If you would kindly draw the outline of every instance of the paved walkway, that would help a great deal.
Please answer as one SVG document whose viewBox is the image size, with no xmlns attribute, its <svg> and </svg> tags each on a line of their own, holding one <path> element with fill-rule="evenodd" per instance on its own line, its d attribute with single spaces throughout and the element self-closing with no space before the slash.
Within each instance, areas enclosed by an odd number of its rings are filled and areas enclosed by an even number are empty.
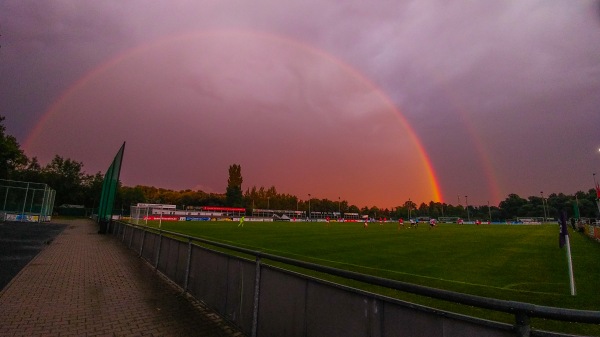
<svg viewBox="0 0 600 337">
<path fill-rule="evenodd" d="M 60 221 L 68 226 L 54 241 L 37 256 L 0 292 L 0 336 L 243 336 L 240 332 L 230 327 L 214 313 L 182 294 L 158 274 L 132 251 L 128 250 L 111 236 L 97 234 L 97 224 L 86 220 Z"/>
</svg>

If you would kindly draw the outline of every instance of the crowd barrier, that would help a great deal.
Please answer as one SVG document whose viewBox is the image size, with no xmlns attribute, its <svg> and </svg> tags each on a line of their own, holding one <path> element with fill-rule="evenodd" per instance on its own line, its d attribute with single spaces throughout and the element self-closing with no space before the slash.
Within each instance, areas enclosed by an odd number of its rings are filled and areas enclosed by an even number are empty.
<svg viewBox="0 0 600 337">
<path fill-rule="evenodd" d="M 532 329 L 530 319 L 534 317 L 562 321 L 600 324 L 600 311 L 587 311 L 540 306 L 518 302 L 493 299 L 425 287 L 332 268 L 178 234 L 120 222 L 112 222 L 109 232 L 188 293 L 213 309 L 247 335 L 264 337 L 275 336 L 374 336 L 378 337 L 397 336 L 469 337 L 480 336 L 508 337 L 525 336 L 566 337 L 571 335 Z M 402 291 L 482 308 L 508 313 L 515 316 L 514 325 L 496 322 L 431 308 L 352 288 L 263 263 L 264 259 Z M 205 244 L 226 249 L 252 258 L 246 258 L 208 248 Z"/>
</svg>

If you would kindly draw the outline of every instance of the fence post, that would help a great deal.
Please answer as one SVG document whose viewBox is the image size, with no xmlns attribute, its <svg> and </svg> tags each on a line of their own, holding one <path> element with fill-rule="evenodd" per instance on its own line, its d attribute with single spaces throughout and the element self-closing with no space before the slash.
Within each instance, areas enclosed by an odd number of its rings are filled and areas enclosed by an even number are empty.
<svg viewBox="0 0 600 337">
<path fill-rule="evenodd" d="M 140 247 L 139 256 L 142 257 L 144 244 L 146 233 L 146 232 L 144 229 L 142 232 L 142 238 Z"/>
<path fill-rule="evenodd" d="M 515 313 L 516 322 L 515 327 L 516 336 L 519 337 L 529 337 L 531 332 L 530 319 L 526 312 L 522 311 L 520 311 Z"/>
<path fill-rule="evenodd" d="M 162 232 L 160 232 L 159 235 L 158 245 L 157 252 L 156 256 L 155 267 L 154 266 L 155 272 L 158 268 L 160 255 L 161 251 L 162 241 Z"/>
<path fill-rule="evenodd" d="M 128 248 L 131 249 L 131 247 L 133 239 L 135 229 L 132 226 L 131 230 L 131 234 L 129 240 Z"/>
<path fill-rule="evenodd" d="M 192 244 L 192 239 L 188 237 L 188 252 L 186 269 L 184 282 L 183 293 L 187 292 L 191 264 Z"/>
<path fill-rule="evenodd" d="M 7 198 L 10 187 L 7 184 L 6 189 L 4 201 L 4 204 L 2 210 L 5 211 L 6 211 L 6 208 Z"/>
<path fill-rule="evenodd" d="M 29 183 L 28 181 L 27 186 L 24 199 L 23 206 L 21 214 L 21 221 L 25 221 L 25 211 L 26 201 L 28 194 L 29 187 Z"/>
<path fill-rule="evenodd" d="M 259 308 L 260 285 L 261 262 L 259 254 L 256 257 L 255 285 L 254 292 L 253 319 L 252 324 L 252 337 L 256 337 L 257 335 L 258 312 Z"/>
</svg>

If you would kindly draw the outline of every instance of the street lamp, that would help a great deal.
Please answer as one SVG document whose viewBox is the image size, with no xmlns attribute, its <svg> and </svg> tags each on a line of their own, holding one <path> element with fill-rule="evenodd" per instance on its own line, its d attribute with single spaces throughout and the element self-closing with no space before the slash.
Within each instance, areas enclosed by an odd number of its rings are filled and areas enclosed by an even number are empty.
<svg viewBox="0 0 600 337">
<path fill-rule="evenodd" d="M 468 222 L 470 222 L 469 206 L 468 201 L 468 197 L 469 196 L 465 195 L 466 208 L 467 212 Z"/>
<path fill-rule="evenodd" d="M 341 197 L 338 197 L 338 217 L 341 217 Z"/>
<path fill-rule="evenodd" d="M 543 193 L 543 191 L 540 192 L 542 199 L 543 208 L 544 214 L 544 221 L 546 221 L 547 216 L 545 203 L 545 199 Z"/>
<path fill-rule="evenodd" d="M 491 202 L 487 201 L 488 207 L 489 219 L 490 225 L 492 221 L 491 212 L 490 203 Z"/>
</svg>

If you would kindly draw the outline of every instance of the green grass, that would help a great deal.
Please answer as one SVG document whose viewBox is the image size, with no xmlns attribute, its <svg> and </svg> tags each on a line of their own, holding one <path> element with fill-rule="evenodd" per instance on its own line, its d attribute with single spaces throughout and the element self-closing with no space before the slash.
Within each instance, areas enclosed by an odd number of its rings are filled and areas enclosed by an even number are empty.
<svg viewBox="0 0 600 337">
<path fill-rule="evenodd" d="M 600 274 L 600 245 L 580 233 L 570 233 L 577 296 L 570 296 L 566 252 L 558 247 L 558 225 L 517 226 L 499 225 L 465 225 L 443 224 L 432 230 L 423 224 L 417 229 L 404 228 L 399 230 L 394 222 L 382 225 L 374 223 L 364 230 L 362 223 L 311 223 L 293 222 L 255 223 L 247 221 L 242 229 L 237 222 L 162 222 L 162 229 L 173 231 L 273 254 L 401 281 L 480 296 L 567 308 L 598 310 L 600 306 L 597 279 Z M 455 310 L 456 305 L 384 289 L 378 289 L 353 282 L 344 282 L 368 290 L 445 309 Z M 565 323 L 534 321 L 534 326 L 580 333 L 600 335 L 600 327 L 587 325 L 571 326 Z M 477 309 L 462 308 L 456 311 L 514 323 L 511 315 L 485 313 Z M 158 222 L 148 224 L 157 228 Z"/>
</svg>

